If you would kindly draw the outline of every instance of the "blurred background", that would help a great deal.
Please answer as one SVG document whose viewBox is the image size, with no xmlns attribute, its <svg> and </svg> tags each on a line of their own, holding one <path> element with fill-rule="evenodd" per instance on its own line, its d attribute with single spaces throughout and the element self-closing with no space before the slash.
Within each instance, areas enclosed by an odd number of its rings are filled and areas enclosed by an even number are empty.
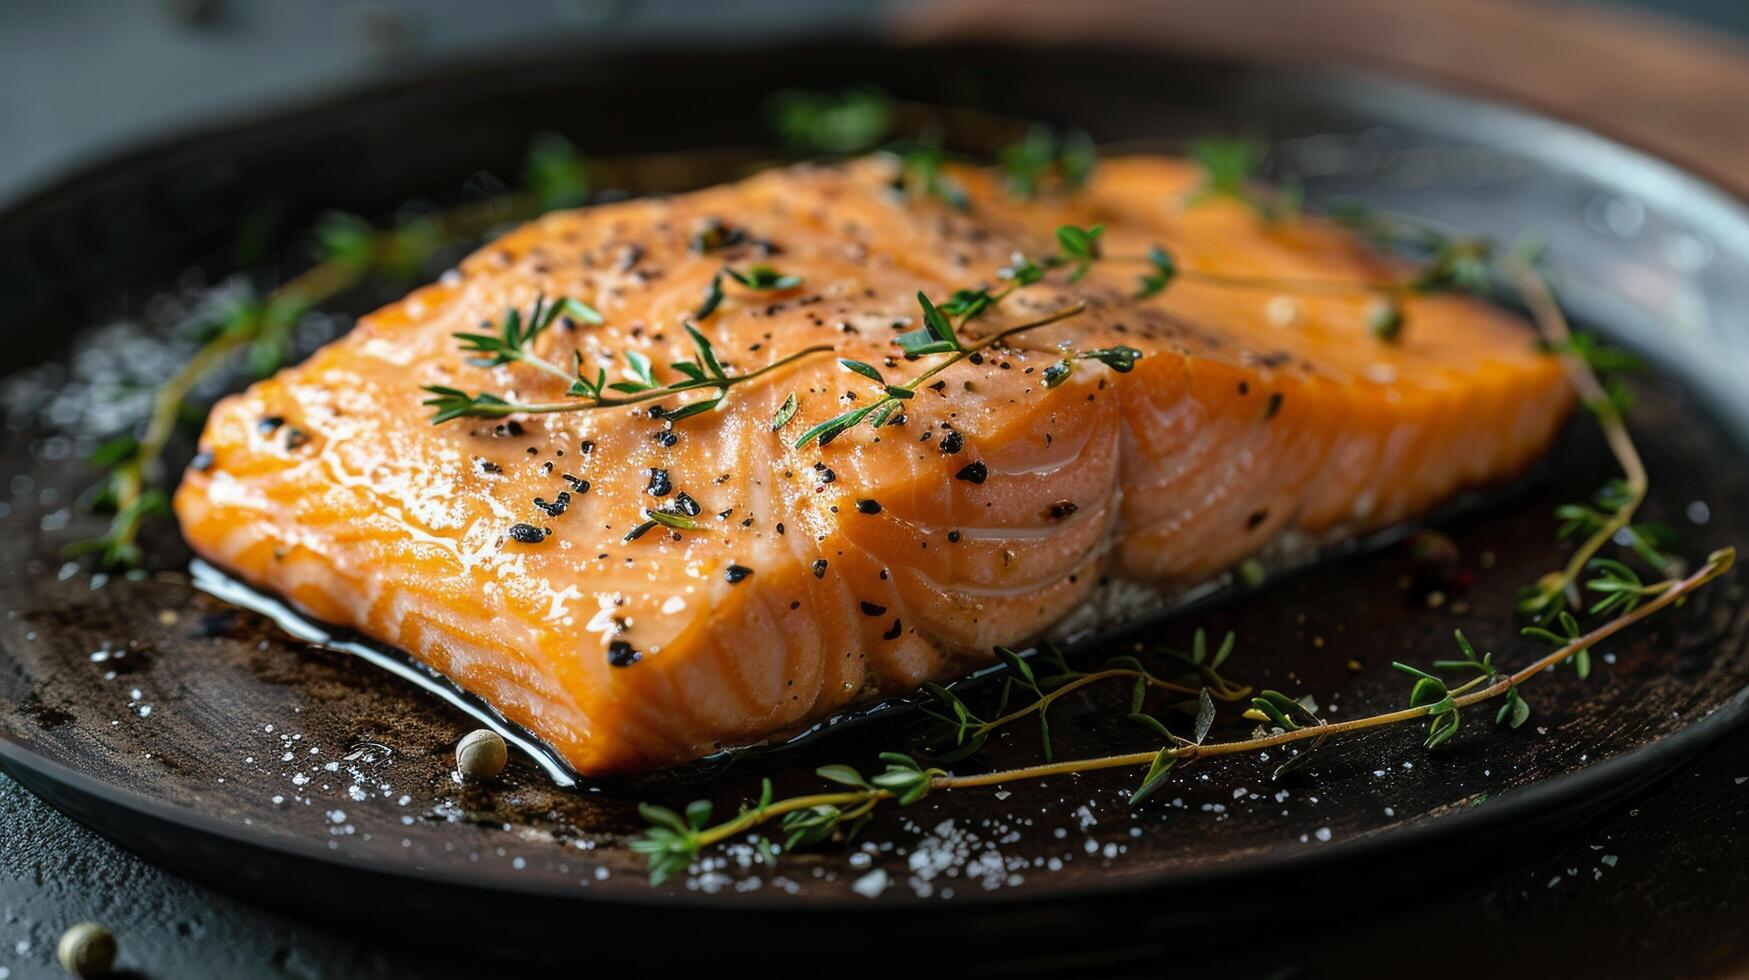
<svg viewBox="0 0 1749 980">
<path fill-rule="evenodd" d="M 816 30 L 836 24 L 846 27 L 958 5 L 922 0 L 554 0 L 177 0 L 58 0 L 48 3 L 0 1 L 0 202 L 43 184 L 75 165 L 132 144 L 239 117 L 249 111 L 306 100 L 359 83 L 475 54 L 513 52 L 520 45 L 545 47 L 603 32 L 709 37 L 728 32 Z M 1438 58 L 1442 42 L 1441 14 L 1453 7 L 1571 6 L 1593 18 L 1658 18 L 1710 45 L 1742 43 L 1749 38 L 1749 1 L 1732 0 L 1404 0 L 1409 36 L 1375 39 L 1375 44 L 1418 48 L 1422 57 Z M 1153 6 L 1161 18 L 1184 16 L 1189 32 L 1201 29 L 1198 9 L 1228 6 L 1167 1 Z M 1346 0 L 1285 0 L 1280 8 L 1323 9 L 1338 17 L 1357 5 Z M 1270 3 L 1240 3 L 1233 6 L 1268 8 Z"/>
</svg>

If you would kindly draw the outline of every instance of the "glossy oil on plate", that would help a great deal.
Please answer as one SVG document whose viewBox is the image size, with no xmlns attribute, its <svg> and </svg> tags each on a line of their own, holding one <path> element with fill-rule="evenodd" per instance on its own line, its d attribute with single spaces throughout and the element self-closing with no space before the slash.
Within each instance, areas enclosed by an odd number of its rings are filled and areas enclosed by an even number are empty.
<svg viewBox="0 0 1749 980">
<path fill-rule="evenodd" d="M 630 193 L 680 189 L 731 177 L 776 151 L 761 141 L 760 104 L 772 90 L 872 84 L 917 103 L 954 103 L 975 77 L 985 110 L 1086 128 L 1103 143 L 1169 150 L 1207 132 L 1268 134 L 1273 176 L 1302 180 L 1313 202 L 1350 198 L 1509 241 L 1533 232 L 1545 242 L 1570 312 L 1652 360 L 1632 418 L 1654 480 L 1647 518 L 1670 525 L 1689 560 L 1749 539 L 1745 409 L 1731 389 L 1749 359 L 1749 217 L 1736 201 L 1657 161 L 1557 122 L 1380 80 L 1311 76 L 1098 51 L 888 47 L 870 42 L 814 42 L 773 47 L 629 50 L 486 65 L 166 144 L 84 172 L 0 214 L 0 278 L 19 285 L 0 322 L 17 360 L 0 386 L 7 422 L 0 444 L 8 478 L 0 518 L 0 763 L 69 814 L 179 872 L 272 905 L 427 935 L 464 899 L 491 898 L 505 947 L 564 946 L 587 934 L 616 940 L 591 955 L 625 959 L 684 920 L 699 938 L 777 928 L 808 949 L 951 915 L 970 957 L 1048 928 L 1084 942 L 1246 920 L 1295 895 L 1364 892 L 1500 857 L 1641 788 L 1742 719 L 1749 677 L 1749 611 L 1735 575 L 1598 648 L 1588 681 L 1563 668 L 1526 687 L 1533 721 L 1514 732 L 1495 728 L 1484 705 L 1450 746 L 1429 754 L 1413 728 L 1388 729 L 1329 746 L 1304 768 L 1272 781 L 1276 759 L 1238 757 L 1188 768 L 1145 806 L 1128 807 L 1129 771 L 933 795 L 912 807 L 884 809 L 854 842 L 765 860 L 745 841 L 709 849 L 691 871 L 655 888 L 627 844 L 644 826 L 635 806 L 707 798 L 729 813 L 771 777 L 780 796 L 818 788 L 815 767 L 919 747 L 921 718 L 899 710 L 780 750 L 750 752 L 651 777 L 562 786 L 522 754 L 499 781 L 462 785 L 451 772 L 454 742 L 476 723 L 458 707 L 353 655 L 317 648 L 197 589 L 173 527 L 153 529 L 144 576 L 103 576 L 59 553 L 103 521 L 80 510 L 92 445 L 142 413 L 145 394 L 191 349 L 179 328 L 246 274 L 265 287 L 309 261 L 304 227 L 330 206 L 383 217 L 407 200 L 465 201 L 503 188 L 534 133 L 558 129 L 589 154 L 664 154 L 620 181 Z M 1526 481 L 1434 522 L 1459 548 L 1455 575 L 1430 599 L 1399 544 L 1335 556 L 1252 589 L 1233 588 L 1069 652 L 1078 665 L 1187 647 L 1195 627 L 1238 637 L 1226 674 L 1252 686 L 1312 694 L 1332 721 L 1399 706 L 1407 688 L 1389 662 L 1446 657 L 1456 628 L 1513 665 L 1542 649 L 1517 635 L 1513 592 L 1563 558 L 1549 514 L 1558 503 L 1586 497 L 1614 473 L 1600 440 L 1582 419 Z M 1143 749 L 1121 686 L 1077 692 L 1051 710 L 1058 759 Z M 394 294 L 360 291 L 300 327 L 305 350 Z M 1037 762 L 1038 732 L 1023 725 L 956 770 Z M 982 151 L 975 113 L 942 113 L 949 142 Z M 1232 720 L 1215 737 L 1243 736 L 1251 723 Z"/>
</svg>

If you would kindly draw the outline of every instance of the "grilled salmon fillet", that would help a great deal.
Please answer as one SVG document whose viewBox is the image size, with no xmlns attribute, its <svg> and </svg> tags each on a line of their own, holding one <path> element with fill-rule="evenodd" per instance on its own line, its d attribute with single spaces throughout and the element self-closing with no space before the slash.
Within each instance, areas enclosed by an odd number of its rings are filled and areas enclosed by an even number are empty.
<svg viewBox="0 0 1749 980">
<path fill-rule="evenodd" d="M 984 170 L 954 169 L 968 208 L 895 194 L 891 164 L 878 160 L 778 170 L 697 193 L 550 214 L 495 240 L 438 281 L 363 319 L 349 335 L 215 407 L 174 503 L 185 537 L 204 558 L 326 620 L 411 652 L 549 744 L 583 775 L 645 771 L 792 732 L 848 706 L 946 678 L 1071 621 L 1086 626 L 1115 608 L 1113 594 L 1165 593 L 1210 579 L 1264 548 L 1328 540 L 1414 517 L 1461 490 L 1511 477 L 1546 449 L 1571 407 L 1558 365 L 1511 315 L 1456 294 L 1409 297 L 1405 331 L 1391 344 L 1369 331 L 1369 294 L 1290 294 L 1180 278 L 1155 297 L 1136 298 L 1138 264 L 1103 259 L 1079 282 L 1059 268 L 962 328 L 967 340 L 1082 302 L 1081 315 L 1020 334 L 944 371 L 904 407 L 904 422 L 794 449 L 796 435 L 880 390 L 822 355 L 731 389 L 717 409 L 672 423 L 639 406 L 433 424 L 421 386 L 452 386 L 534 402 L 564 400 L 565 382 L 520 364 L 475 367 L 453 338 L 544 297 L 576 297 L 602 312 L 603 325 L 565 319 L 534 341 L 547 361 L 620 373 L 631 350 L 662 366 L 693 355 L 685 329 L 718 271 L 764 261 L 800 283 L 759 293 L 729 283 L 718 309 L 695 324 L 733 375 L 819 343 L 906 381 L 931 361 L 906 362 L 894 338 L 917 325 L 919 289 L 939 302 L 960 287 L 999 285 L 998 268 L 1052 250 L 1057 226 L 1102 224 L 1105 256 L 1140 256 L 1159 243 L 1186 269 L 1291 279 L 1375 281 L 1404 271 L 1318 219 L 1267 223 L 1238 201 L 1189 204 L 1200 172 L 1182 160 L 1108 159 L 1082 191 L 1019 202 Z M 1064 350 L 1127 345 L 1142 353 L 1129 373 L 1084 360 L 1056 387 L 1042 380 Z M 627 533 L 681 493 L 697 506 L 702 527 Z M 798 410 L 780 432 L 772 420 L 792 393 Z M 700 249 L 698 229 L 716 228 L 719 248 Z M 669 398 L 670 411 L 705 394 Z"/>
</svg>

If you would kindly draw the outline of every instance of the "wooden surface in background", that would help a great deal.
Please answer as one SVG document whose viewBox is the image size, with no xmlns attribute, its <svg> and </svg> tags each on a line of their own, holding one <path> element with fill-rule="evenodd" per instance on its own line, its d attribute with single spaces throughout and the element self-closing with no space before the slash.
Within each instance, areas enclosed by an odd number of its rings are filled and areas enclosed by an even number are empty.
<svg viewBox="0 0 1749 980">
<path fill-rule="evenodd" d="M 903 19 L 905 35 L 916 39 L 970 35 L 1044 44 L 1095 42 L 1227 56 L 1270 63 L 1385 72 L 1536 109 L 1652 151 L 1749 197 L 1749 46 L 1633 10 L 1528 0 L 949 0 L 916 4 Z"/>
</svg>

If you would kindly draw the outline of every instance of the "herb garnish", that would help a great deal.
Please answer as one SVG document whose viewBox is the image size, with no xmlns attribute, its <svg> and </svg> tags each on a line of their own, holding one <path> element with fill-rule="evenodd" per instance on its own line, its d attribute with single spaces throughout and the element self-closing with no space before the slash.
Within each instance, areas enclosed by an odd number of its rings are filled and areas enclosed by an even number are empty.
<svg viewBox="0 0 1749 980">
<path fill-rule="evenodd" d="M 1163 784 L 1175 766 L 1206 758 L 1262 751 L 1309 741 L 1314 748 L 1331 738 L 1405 722 L 1428 720 L 1427 747 L 1437 747 L 1456 734 L 1458 710 L 1500 697 L 1498 723 L 1512 728 L 1522 724 L 1530 711 L 1519 689 L 1542 673 L 1704 586 L 1729 570 L 1736 556 L 1733 548 L 1715 551 L 1694 574 L 1669 582 L 1657 596 L 1509 674 L 1488 674 L 1460 688 L 1449 688 L 1436 676 L 1417 672 L 1419 691 L 1408 708 L 1337 722 L 1322 720 L 1302 702 L 1269 690 L 1252 699 L 1253 710 L 1274 724 L 1273 731 L 1244 739 L 1211 743 L 1168 734 L 1168 744 L 1158 750 L 1040 764 L 1014 769 L 956 776 L 938 768 L 925 768 L 909 755 L 884 751 L 878 756 L 887 768 L 865 779 L 857 769 L 840 765 L 821 767 L 816 774 L 847 789 L 774 800 L 767 781 L 758 804 L 743 808 L 735 818 L 711 826 L 709 801 L 696 801 L 686 809 L 698 818 L 681 823 L 666 809 L 646 805 L 640 810 L 653 827 L 630 846 L 650 859 L 651 882 L 658 883 L 687 868 L 701 850 L 776 818 L 790 836 L 783 847 L 791 849 L 826 840 L 839 832 L 851 836 L 879 803 L 890 800 L 909 806 L 933 791 L 968 789 L 1105 769 L 1147 767 L 1145 776 L 1130 797 L 1132 805 L 1141 803 Z M 1310 752 L 1300 752 L 1275 771 L 1280 775 Z M 1199 707 L 1198 735 L 1208 733 Z"/>
<path fill-rule="evenodd" d="M 1546 574 L 1519 593 L 1519 609 L 1543 625 L 1564 611 L 1569 603 L 1577 604 L 1577 582 L 1604 546 L 1621 534 L 1641 558 L 1662 574 L 1672 568 L 1672 562 L 1651 544 L 1656 531 L 1633 521 L 1650 488 L 1648 475 L 1624 420 L 1621 403 L 1611 396 L 1588 359 L 1595 354 L 1606 368 L 1620 369 L 1630 365 L 1589 339 L 1576 339 L 1544 279 L 1524 261 L 1514 261 L 1508 268 L 1543 332 L 1546 345 L 1560 358 L 1572 387 L 1591 411 L 1624 475 L 1606 486 L 1596 499 L 1597 509 L 1571 504 L 1557 510 L 1560 538 L 1583 532 L 1584 538 L 1563 567 Z M 1603 581 L 1621 581 L 1610 566 L 1605 566 Z M 1617 594 L 1629 591 L 1618 585 L 1609 585 L 1597 590 Z M 1634 590 L 1645 590 L 1635 579 Z"/>
<path fill-rule="evenodd" d="M 1056 646 L 1047 646 L 1032 659 L 1053 671 L 1040 677 L 1028 662 L 1009 649 L 997 646 L 995 653 L 1009 669 L 992 719 L 986 720 L 975 715 L 957 695 L 943 686 L 927 682 L 923 689 L 937 704 L 923 711 L 940 725 L 936 740 L 952 744 L 952 749 L 939 756 L 941 763 L 955 762 L 975 754 L 993 732 L 1025 717 L 1037 715 L 1045 759 L 1050 760 L 1053 750 L 1046 713 L 1053 702 L 1076 689 L 1114 679 L 1132 681 L 1129 719 L 1165 734 L 1164 724 L 1141 712 L 1149 692 L 1159 690 L 1196 698 L 1206 693 L 1226 702 L 1247 698 L 1252 688 L 1233 684 L 1217 672 L 1234 648 L 1234 637 L 1230 632 L 1212 658 L 1208 657 L 1204 632 L 1196 631 L 1192 653 L 1165 652 L 1180 661 L 1185 673 L 1176 680 L 1167 680 L 1150 672 L 1136 657 L 1112 658 L 1103 669 L 1089 672 L 1072 669 Z M 1032 701 L 1008 711 L 1011 695 L 1017 688 L 1032 692 Z"/>
<path fill-rule="evenodd" d="M 1030 127 L 1024 139 L 1003 149 L 998 157 L 1008 191 L 1015 196 L 1024 199 L 1033 198 L 1050 179 L 1056 179 L 1066 189 L 1077 189 L 1085 185 L 1097 163 L 1097 150 L 1091 138 L 1084 131 L 1074 130 L 1059 139 L 1048 126 L 1036 125 Z"/>
<path fill-rule="evenodd" d="M 819 92 L 799 91 L 780 92 L 770 99 L 769 110 L 777 133 L 796 150 L 808 155 L 839 155 L 859 153 L 873 148 L 886 138 L 893 126 L 894 105 L 888 97 L 875 89 L 852 89 L 835 96 Z"/>
<path fill-rule="evenodd" d="M 942 171 L 947 158 L 937 139 L 926 138 L 913 143 L 903 144 L 894 150 L 898 163 L 898 175 L 893 184 L 893 189 L 909 200 L 919 201 L 931 198 L 938 200 L 957 211 L 966 211 L 969 207 L 969 197 L 962 186 Z"/>
<path fill-rule="evenodd" d="M 803 281 L 800 276 L 785 274 L 768 264 L 754 264 L 744 272 L 726 266 L 714 275 L 707 287 L 705 295 L 692 317 L 695 322 L 702 322 L 714 314 L 726 297 L 722 284 L 725 276 L 744 287 L 756 291 L 785 291 L 798 287 Z"/>
<path fill-rule="evenodd" d="M 458 334 L 466 350 L 493 353 L 491 360 L 469 360 L 480 367 L 519 362 L 566 381 L 568 401 L 531 403 L 511 401 L 489 392 L 471 394 L 450 386 L 426 386 L 422 389 L 433 396 L 423 402 L 434 409 L 433 424 L 464 417 L 495 418 L 522 413 L 553 413 L 612 408 L 652 401 L 691 391 L 714 388 L 716 395 L 663 411 L 660 417 L 672 423 L 715 409 L 731 387 L 768 375 L 807 357 L 833 350 L 829 345 L 812 345 L 749 372 L 732 375 L 720 362 L 710 341 L 690 323 L 683 326 L 695 353 L 692 359 L 670 363 L 669 367 L 683 377 L 666 385 L 655 378 L 649 356 L 635 350 L 626 352 L 622 380 L 609 382 L 605 368 L 598 368 L 593 376 L 587 375 L 580 352 L 573 352 L 573 367 L 569 372 L 534 353 L 529 345 L 556 313 L 549 310 L 566 310 L 573 301 L 563 298 L 548 308 L 545 323 L 531 319 L 526 327 L 515 309 L 509 312 L 498 334 Z M 536 314 L 542 309 L 537 300 Z"/>
<path fill-rule="evenodd" d="M 960 343 L 951 321 L 920 292 L 919 299 L 924 308 L 925 327 L 920 331 L 899 336 L 898 341 L 910 354 L 946 353 L 950 355 L 903 384 L 889 384 L 876 368 L 861 362 L 843 361 L 843 366 L 882 385 L 883 396 L 867 405 L 846 411 L 806 430 L 794 443 L 795 448 L 802 448 L 817 440 L 822 446 L 866 420 L 873 429 L 894 422 L 904 401 L 909 400 L 929 379 L 972 355 L 1019 333 L 1076 316 L 1085 310 L 1085 304 L 1078 303 L 1058 310 L 1046 316 L 998 331 L 969 344 Z"/>
<path fill-rule="evenodd" d="M 1372 294 L 1375 298 L 1367 319 L 1368 330 L 1383 343 L 1399 342 L 1407 320 L 1404 302 L 1408 297 L 1458 289 L 1485 293 L 1492 281 L 1476 282 L 1471 271 L 1458 272 L 1437 262 L 1469 262 L 1475 259 L 1477 246 L 1465 243 L 1462 260 L 1449 257 L 1459 252 L 1447 253 L 1449 258 L 1433 260 L 1401 280 L 1351 280 L 1236 275 L 1181 267 L 1172 254 L 1160 245 L 1152 246 L 1144 257 L 1113 256 L 1105 261 L 1146 263 L 1149 269 L 1138 277 L 1137 299 L 1144 299 L 1163 293 L 1171 283 L 1180 280 L 1227 288 L 1272 291 L 1294 294 L 1357 295 Z M 1077 261 L 1076 274 L 1083 274 L 1092 263 L 1103 259 L 1094 248 Z M 1087 229 L 1095 239 L 1100 228 Z"/>
<path fill-rule="evenodd" d="M 781 291 L 795 288 L 803 282 L 800 276 L 783 274 L 768 264 L 756 264 L 749 267 L 746 272 L 740 272 L 730 267 L 725 267 L 723 272 L 735 281 L 750 289 L 762 291 Z"/>
<path fill-rule="evenodd" d="M 92 462 L 108 470 L 93 496 L 95 505 L 115 509 L 110 525 L 100 537 L 71 546 L 70 554 L 97 553 L 105 566 L 134 568 L 140 563 L 137 537 L 146 518 L 168 513 L 167 495 L 150 483 L 196 385 L 243 355 L 252 374 L 265 377 L 281 366 L 291 347 L 292 329 L 306 311 L 371 279 L 402 280 L 414 277 L 429 257 L 448 244 L 476 239 L 502 223 L 532 216 L 552 207 L 579 203 L 590 187 L 594 165 L 560 137 L 548 134 L 536 139 L 528 155 L 526 189 L 413 219 L 387 229 L 377 229 L 361 219 L 343 214 L 328 215 L 316 228 L 317 263 L 258 298 L 234 302 L 219 310 L 202 334 L 202 345 L 157 391 L 140 437 L 110 441 Z"/>
<path fill-rule="evenodd" d="M 646 508 L 642 510 L 643 521 L 626 534 L 622 540 L 628 542 L 636 540 L 658 525 L 675 530 L 695 530 L 703 525 L 695 516 L 685 513 L 671 505 L 666 505 L 661 508 Z"/>
<path fill-rule="evenodd" d="M 1199 139 L 1190 145 L 1189 154 L 1203 170 L 1204 179 L 1186 203 L 1194 205 L 1218 198 L 1235 200 L 1247 205 L 1266 221 L 1273 222 L 1298 214 L 1301 204 L 1301 193 L 1297 185 L 1287 184 L 1272 188 L 1260 182 L 1256 174 L 1267 156 L 1267 147 L 1259 140 L 1248 137 Z"/>
</svg>

